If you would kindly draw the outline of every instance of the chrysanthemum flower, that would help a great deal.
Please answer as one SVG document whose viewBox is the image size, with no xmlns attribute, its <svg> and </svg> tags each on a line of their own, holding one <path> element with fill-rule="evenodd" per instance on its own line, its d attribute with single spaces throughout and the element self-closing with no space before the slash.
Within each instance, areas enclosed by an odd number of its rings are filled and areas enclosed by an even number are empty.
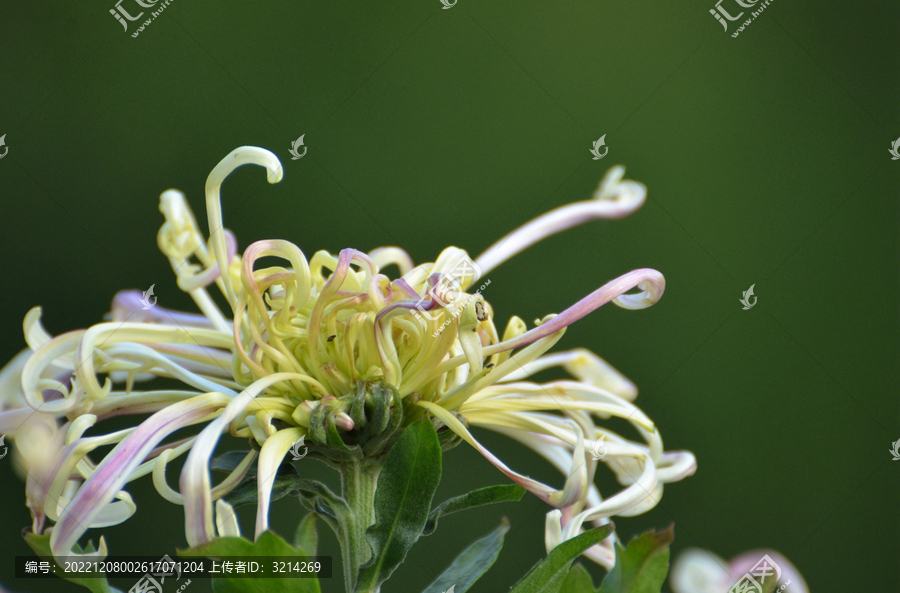
<svg viewBox="0 0 900 593">
<path fill-rule="evenodd" d="M 558 208 L 510 233 L 473 262 L 461 248 L 449 247 L 434 262 L 415 266 L 407 253 L 396 246 L 365 252 L 347 248 L 335 255 L 321 250 L 309 257 L 287 240 L 258 240 L 239 254 L 236 238 L 224 228 L 218 188 L 230 172 L 245 163 L 263 166 L 271 183 L 281 180 L 282 167 L 271 151 L 243 146 L 218 163 L 206 182 L 206 204 L 210 237 L 205 241 L 181 192 L 164 191 L 159 207 L 165 218 L 157 244 L 170 262 L 180 288 L 192 297 L 201 313 L 183 313 L 152 305 L 136 290 L 116 294 L 109 321 L 52 338 L 41 326 L 38 307 L 27 314 L 24 325 L 28 350 L 6 368 L 0 430 L 14 437 L 28 475 L 27 495 L 36 534 L 46 530 L 46 518 L 52 520 L 51 545 L 54 555 L 68 555 L 87 529 L 120 523 L 136 512 L 126 484 L 149 473 L 161 497 L 184 506 L 186 541 L 195 547 L 219 535 L 240 533 L 231 508 L 221 499 L 243 480 L 257 461 L 258 502 L 255 535 L 268 530 L 270 497 L 275 475 L 291 445 L 303 437 L 312 454 L 339 466 L 343 459 L 382 458 L 407 424 L 430 415 L 446 447 L 464 439 L 509 477 L 556 509 L 547 516 L 547 548 L 582 532 L 584 522 L 605 523 L 611 516 L 643 513 L 658 503 L 664 484 L 694 473 L 696 460 L 689 452 L 665 453 L 657 426 L 633 403 L 637 388 L 602 359 L 585 349 L 547 354 L 571 324 L 609 302 L 631 310 L 652 306 L 663 294 L 664 278 L 657 270 L 638 269 L 609 282 L 557 315 L 548 315 L 531 326 L 512 315 L 501 333 L 495 325 L 495 311 L 475 288 L 480 276 L 545 237 L 590 220 L 625 217 L 643 204 L 646 190 L 640 183 L 622 180 L 624 168 L 611 168 L 592 199 Z M 476 426 L 507 435 L 542 455 L 566 476 L 561 486 L 546 485 L 510 468 L 477 441 L 468 428 Z M 223 434 L 251 440 L 255 445 L 222 483 L 212 485 L 209 463 Z M 109 417 L 151 414 L 134 427 L 96 436 L 84 436 L 86 431 Z M 600 462 L 610 467 L 624 489 L 604 499 L 593 482 Z M 630 421 L 645 442 L 632 442 L 597 423 L 613 416 Z M 612 536 L 586 554 L 609 568 L 615 561 Z M 167 482 L 166 463 L 187 452 L 178 491 Z M 545 383 L 529 381 L 530 376 L 552 367 L 563 367 L 573 378 Z M 139 388 L 153 377 L 178 381 L 179 388 Z M 196 435 L 162 444 L 172 433 L 191 426 L 204 426 Z M 207 291 L 214 284 L 231 310 L 224 314 Z M 275 256 L 286 264 L 257 269 L 259 259 Z M 100 461 L 92 459 L 92 452 L 105 445 L 116 445 Z M 381 270 L 398 267 L 399 277 L 391 278 Z M 19 380 L 22 390 L 8 387 Z"/>
</svg>

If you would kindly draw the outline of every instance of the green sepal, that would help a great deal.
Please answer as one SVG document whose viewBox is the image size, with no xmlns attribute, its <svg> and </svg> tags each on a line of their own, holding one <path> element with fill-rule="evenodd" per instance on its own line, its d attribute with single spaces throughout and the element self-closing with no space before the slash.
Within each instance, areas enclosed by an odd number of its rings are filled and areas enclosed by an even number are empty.
<svg viewBox="0 0 900 593">
<path fill-rule="evenodd" d="M 309 435 L 312 443 L 328 450 L 333 454 L 359 453 L 359 446 L 350 446 L 345 442 L 341 432 L 334 419 L 335 412 L 342 411 L 342 401 L 332 396 L 326 396 L 320 400 L 318 405 L 311 412 L 309 424 Z"/>
<path fill-rule="evenodd" d="M 393 387 L 377 384 L 371 388 L 372 403 L 367 405 L 370 415 L 369 423 L 365 429 L 366 440 L 363 446 L 363 453 L 367 456 L 378 456 L 384 453 L 399 437 L 398 432 L 404 420 L 404 411 L 400 396 Z"/>
</svg>

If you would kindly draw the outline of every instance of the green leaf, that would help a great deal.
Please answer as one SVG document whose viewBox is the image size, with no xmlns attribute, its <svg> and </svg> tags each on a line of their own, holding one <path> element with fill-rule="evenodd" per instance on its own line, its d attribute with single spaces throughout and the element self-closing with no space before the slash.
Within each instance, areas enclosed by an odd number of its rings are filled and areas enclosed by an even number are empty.
<svg viewBox="0 0 900 593">
<path fill-rule="evenodd" d="M 406 428 L 388 453 L 378 478 L 374 500 L 375 522 L 365 533 L 372 550 L 372 557 L 360 568 L 357 581 L 374 590 L 388 578 L 404 559 L 408 551 L 421 535 L 427 521 L 434 494 L 440 481 L 442 454 L 438 438 L 432 423 L 426 419 L 415 423 Z"/>
<path fill-rule="evenodd" d="M 510 485 L 498 485 L 477 489 L 463 495 L 449 499 L 442 503 L 431 511 L 422 535 L 427 536 L 434 532 L 439 520 L 442 516 L 477 507 L 502 502 L 516 502 L 520 500 L 526 491 L 523 487 L 514 484 Z"/>
<path fill-rule="evenodd" d="M 509 529 L 509 522 L 504 518 L 502 523 L 497 529 L 468 546 L 435 581 L 426 588 L 422 593 L 444 593 L 454 586 L 454 593 L 465 593 L 495 562 L 503 545 L 505 535 Z"/>
<path fill-rule="evenodd" d="M 617 544 L 616 564 L 603 581 L 599 593 L 659 593 L 668 573 L 670 551 L 669 546 L 674 538 L 674 525 L 660 532 L 650 531 L 632 539 L 624 549 Z"/>
<path fill-rule="evenodd" d="M 614 525 L 610 524 L 590 530 L 571 539 L 565 541 L 554 548 L 543 561 L 539 562 L 509 593 L 559 593 L 568 573 L 571 563 L 588 548 L 606 538 L 614 530 Z"/>
<path fill-rule="evenodd" d="M 572 566 L 561 588 L 560 593 L 598 593 L 593 584 L 593 580 L 590 574 L 587 570 L 580 562 Z"/>
<path fill-rule="evenodd" d="M 317 515 L 314 513 L 309 513 L 302 519 L 295 532 L 294 543 L 295 546 L 306 551 L 308 555 L 316 555 L 318 542 L 316 526 L 316 521 Z"/>
<path fill-rule="evenodd" d="M 63 572 L 54 559 L 50 547 L 50 535 L 39 535 L 29 532 L 24 532 L 23 536 L 26 542 L 32 549 L 42 560 L 50 562 L 51 572 L 56 568 L 56 573 L 63 579 L 84 587 L 95 593 L 114 593 L 120 590 L 110 587 L 105 576 L 87 577 L 62 576 Z M 76 545 L 73 549 L 76 553 L 82 553 L 95 551 L 93 544 L 90 543 L 83 549 Z"/>
<path fill-rule="evenodd" d="M 194 557 L 254 556 L 270 556 L 299 557 L 315 555 L 301 548 L 292 546 L 274 532 L 266 531 L 255 542 L 239 537 L 227 537 L 219 538 L 198 547 L 187 550 L 178 550 L 179 556 Z M 318 578 L 224 578 L 214 577 L 212 581 L 213 589 L 216 593 L 321 593 Z"/>
</svg>

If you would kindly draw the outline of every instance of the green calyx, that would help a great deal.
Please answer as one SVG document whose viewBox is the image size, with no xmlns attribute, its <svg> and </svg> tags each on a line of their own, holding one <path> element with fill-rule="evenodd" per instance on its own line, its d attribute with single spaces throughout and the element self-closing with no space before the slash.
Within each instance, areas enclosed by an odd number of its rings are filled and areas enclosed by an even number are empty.
<svg viewBox="0 0 900 593">
<path fill-rule="evenodd" d="M 423 414 L 423 410 L 414 404 L 420 397 L 415 393 L 402 399 L 395 387 L 383 381 L 357 381 L 356 388 L 349 394 L 339 397 L 329 395 L 321 399 L 310 414 L 309 429 L 310 453 L 335 463 L 339 463 L 366 458 L 376 461 L 384 457 L 399 437 L 405 427 L 419 419 Z M 443 450 L 449 450 L 462 440 L 446 427 L 438 426 L 438 434 Z"/>
</svg>

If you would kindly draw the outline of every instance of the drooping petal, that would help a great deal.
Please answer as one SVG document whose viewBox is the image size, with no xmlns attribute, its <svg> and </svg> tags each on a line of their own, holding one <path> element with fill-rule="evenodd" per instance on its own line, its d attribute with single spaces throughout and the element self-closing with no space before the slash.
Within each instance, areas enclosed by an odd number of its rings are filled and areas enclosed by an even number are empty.
<svg viewBox="0 0 900 593">
<path fill-rule="evenodd" d="M 84 525 L 90 524 L 107 503 L 115 497 L 133 469 L 137 467 L 148 453 L 164 438 L 176 430 L 203 420 L 218 411 L 229 399 L 223 394 L 208 393 L 186 401 L 176 403 L 148 418 L 130 435 L 110 452 L 94 473 L 79 490 L 56 525 L 51 536 L 51 549 L 54 556 L 67 555 L 86 529 Z"/>
<path fill-rule="evenodd" d="M 256 528 L 256 534 L 257 538 L 268 529 L 268 512 L 272 490 L 278 469 L 287 453 L 293 444 L 304 435 L 305 431 L 298 428 L 287 428 L 276 433 L 267 439 L 260 450 L 258 468 L 258 498 Z"/>
<path fill-rule="evenodd" d="M 425 401 L 420 401 L 416 404 L 427 409 L 452 430 L 474 447 L 489 461 L 515 482 L 528 490 L 547 503 L 552 495 L 557 492 L 554 488 L 513 471 L 474 438 L 465 427 L 454 415 L 438 405 Z"/>
<path fill-rule="evenodd" d="M 549 368 L 560 366 L 579 380 L 615 394 L 629 401 L 633 401 L 637 395 L 638 391 L 635 385 L 605 360 L 585 348 L 578 348 L 569 351 L 547 354 L 524 366 L 519 370 L 504 378 L 505 382 L 522 380 Z"/>
<path fill-rule="evenodd" d="M 242 413 L 263 390 L 282 381 L 288 381 L 301 377 L 293 373 L 276 373 L 253 383 L 228 402 L 221 414 L 200 432 L 186 460 L 181 473 L 180 484 L 181 493 L 184 498 L 185 519 L 186 523 L 185 530 L 187 541 L 191 547 L 196 547 L 215 537 L 213 517 L 211 480 L 209 470 L 209 462 L 220 437 L 227 429 L 230 423 Z"/>
</svg>

